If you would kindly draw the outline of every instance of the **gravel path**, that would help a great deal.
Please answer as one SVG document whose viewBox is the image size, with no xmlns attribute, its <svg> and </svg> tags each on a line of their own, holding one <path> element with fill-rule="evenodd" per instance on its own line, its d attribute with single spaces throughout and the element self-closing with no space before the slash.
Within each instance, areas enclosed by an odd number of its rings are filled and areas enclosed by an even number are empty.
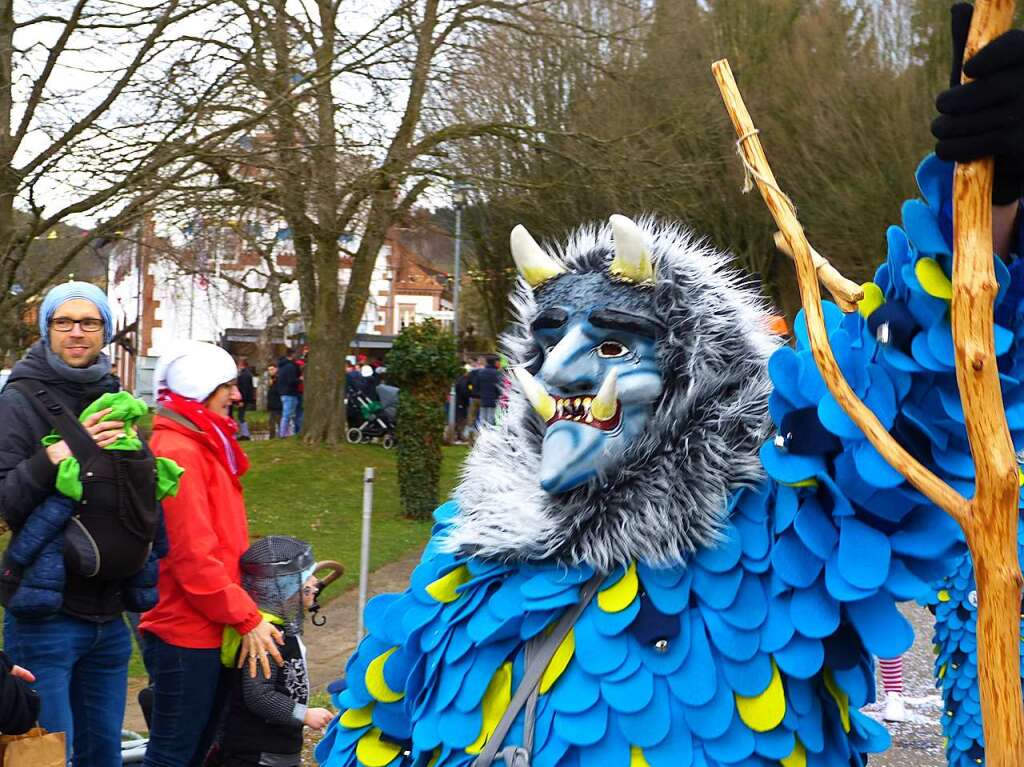
<svg viewBox="0 0 1024 767">
<path fill-rule="evenodd" d="M 906 605 L 903 612 L 914 625 L 917 638 L 913 647 L 904 656 L 905 690 L 909 719 L 906 723 L 888 725 L 893 737 L 893 747 L 885 753 L 871 758 L 869 767 L 945 767 L 939 721 L 942 700 L 933 685 L 931 670 L 933 658 L 931 639 L 932 631 L 931 614 L 915 605 Z M 323 611 L 328 623 L 320 628 L 307 625 L 304 637 L 308 651 L 310 678 L 314 691 L 323 690 L 326 684 L 342 675 L 345 661 L 355 648 L 358 589 L 352 589 L 331 602 Z M 370 595 L 405 590 L 409 576 L 419 559 L 419 552 L 381 568 L 370 575 Z M 136 702 L 140 682 L 129 681 L 126 727 L 130 729 L 146 729 Z M 311 767 L 315 764 L 310 754 L 317 736 L 308 732 L 305 764 Z M 881 704 L 875 704 L 865 709 L 868 714 L 881 719 Z"/>
</svg>

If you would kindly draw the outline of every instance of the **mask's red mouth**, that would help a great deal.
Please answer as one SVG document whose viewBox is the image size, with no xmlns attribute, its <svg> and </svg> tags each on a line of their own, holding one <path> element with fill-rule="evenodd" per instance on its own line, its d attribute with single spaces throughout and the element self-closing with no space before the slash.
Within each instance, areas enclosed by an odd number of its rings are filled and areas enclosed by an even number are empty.
<svg viewBox="0 0 1024 767">
<path fill-rule="evenodd" d="M 600 430 L 611 431 L 617 428 L 621 420 L 621 403 L 616 401 L 615 412 L 610 418 L 602 419 L 595 417 L 591 410 L 595 395 L 589 394 L 571 398 L 555 398 L 555 414 L 546 422 L 549 426 L 560 421 L 568 421 L 577 422 Z"/>
</svg>

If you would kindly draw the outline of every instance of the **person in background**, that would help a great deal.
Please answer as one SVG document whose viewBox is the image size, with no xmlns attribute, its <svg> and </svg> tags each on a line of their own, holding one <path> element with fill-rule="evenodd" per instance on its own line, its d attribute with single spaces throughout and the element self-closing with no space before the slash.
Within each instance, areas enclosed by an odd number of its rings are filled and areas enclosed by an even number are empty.
<svg viewBox="0 0 1024 767">
<path fill-rule="evenodd" d="M 485 361 L 485 366 L 477 372 L 475 384 L 480 403 L 480 423 L 491 425 L 496 424 L 496 414 L 498 403 L 503 391 L 503 375 L 499 367 L 499 358 L 495 355 L 488 355 Z"/>
<path fill-rule="evenodd" d="M 282 419 L 282 401 L 278 385 L 278 366 L 271 364 L 268 368 L 267 372 L 268 376 L 267 393 L 268 426 L 269 438 L 272 439 L 279 436 L 278 432 Z"/>
<path fill-rule="evenodd" d="M 472 444 L 475 438 L 479 425 L 480 400 L 478 378 L 483 366 L 482 358 L 473 358 L 467 376 L 467 387 L 469 394 L 469 400 L 466 419 L 466 432 L 468 441 Z"/>
<path fill-rule="evenodd" d="M 467 363 L 464 367 L 463 373 L 457 380 L 455 386 L 455 432 L 452 438 L 456 444 L 464 443 L 470 400 L 469 375 L 472 368 Z"/>
<path fill-rule="evenodd" d="M 40 440 L 54 428 L 18 384 L 22 380 L 34 390 L 45 389 L 53 405 L 78 419 L 80 412 L 105 393 L 117 391 L 109 360 L 101 351 L 112 335 L 112 317 L 105 293 L 93 284 L 69 281 L 51 289 L 40 304 L 38 317 L 40 338 L 14 368 L 0 398 L 0 515 L 12 530 L 14 540 L 33 513 L 55 490 L 59 464 L 73 452 L 63 439 L 45 448 Z M 67 572 L 59 614 L 43 619 L 18 618 L 8 611 L 4 617 L 4 646 L 12 662 L 31 669 L 37 678 L 36 689 L 40 698 L 39 723 L 50 731 L 66 733 L 68 746 L 77 764 L 111 765 L 120 763 L 120 733 L 123 720 L 131 637 L 123 616 L 124 606 L 120 582 L 110 583 Z M 124 422 L 99 420 L 109 411 L 102 411 L 85 419 L 83 437 L 103 449 L 122 434 Z M 19 570 L 5 554 L 0 583 L 0 598 L 6 604 L 19 585 Z M 124 541 L 103 537 L 97 541 L 106 549 L 133 541 L 126 530 Z M 115 493 L 110 513 L 116 512 L 123 494 Z"/>
<path fill-rule="evenodd" d="M 255 409 L 256 403 L 256 393 L 253 372 L 248 364 L 247 358 L 241 357 L 239 361 L 237 384 L 241 399 L 234 408 L 236 420 L 239 428 L 238 440 L 250 440 L 251 436 L 248 424 L 246 422 L 246 411 Z"/>
<path fill-rule="evenodd" d="M 240 479 L 248 469 L 248 460 L 234 436 L 236 425 L 227 415 L 231 401 L 239 399 L 234 361 L 226 351 L 211 344 L 188 342 L 161 358 L 154 373 L 159 407 L 153 423 L 152 448 L 157 455 L 170 458 L 185 469 L 177 496 L 164 502 L 170 552 L 160 565 L 159 604 L 143 615 L 140 624 L 147 664 L 154 681 L 152 726 L 144 764 L 148 767 L 184 767 L 201 765 L 214 736 L 227 691 L 227 674 L 221 672 L 220 649 L 224 627 L 230 627 L 241 636 L 242 657 L 255 675 L 258 661 L 269 678 L 271 659 L 280 666 L 282 659 L 277 645 L 283 641 L 282 633 L 262 617 L 257 605 L 242 587 L 239 559 L 249 545 L 247 521 Z"/>
<path fill-rule="evenodd" d="M 885 706 L 883 716 L 884 720 L 890 722 L 903 722 L 908 719 L 905 702 L 903 698 L 903 660 L 902 655 L 894 658 L 878 659 L 885 695 Z"/>
<path fill-rule="evenodd" d="M 294 432 L 296 435 L 301 434 L 304 415 L 304 381 L 305 367 L 307 363 L 309 355 L 309 349 L 308 345 L 303 345 L 302 354 L 295 361 L 299 375 L 298 388 L 298 399 L 295 420 L 295 427 Z"/>
<path fill-rule="evenodd" d="M 279 359 L 277 376 L 279 393 L 282 403 L 282 416 L 278 436 L 282 438 L 298 434 L 300 425 L 297 418 L 299 403 L 299 389 L 301 373 L 294 359 L 294 350 L 288 349 L 283 357 Z"/>
</svg>

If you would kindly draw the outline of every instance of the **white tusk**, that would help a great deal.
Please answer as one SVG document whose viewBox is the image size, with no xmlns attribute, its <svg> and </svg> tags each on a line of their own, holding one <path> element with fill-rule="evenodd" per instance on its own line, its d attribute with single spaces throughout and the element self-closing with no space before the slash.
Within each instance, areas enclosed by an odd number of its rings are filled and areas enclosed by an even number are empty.
<svg viewBox="0 0 1024 767">
<path fill-rule="evenodd" d="M 617 410 L 617 369 L 612 368 L 604 380 L 590 407 L 590 412 L 596 420 L 606 421 L 614 417 Z"/>
<path fill-rule="evenodd" d="M 613 234 L 615 255 L 610 267 L 610 272 L 614 276 L 627 281 L 637 283 L 653 281 L 654 275 L 653 266 L 650 255 L 645 245 L 642 231 L 632 220 L 616 213 L 609 218 Z"/>
<path fill-rule="evenodd" d="M 554 417 L 556 410 L 556 401 L 538 381 L 524 368 L 514 368 L 513 372 L 518 380 L 523 391 L 532 406 L 545 422 Z"/>
<path fill-rule="evenodd" d="M 512 231 L 510 237 L 511 252 L 518 270 L 521 275 L 531 287 L 537 287 L 545 282 L 566 272 L 565 268 L 545 252 L 536 242 L 524 226 L 518 224 Z"/>
</svg>

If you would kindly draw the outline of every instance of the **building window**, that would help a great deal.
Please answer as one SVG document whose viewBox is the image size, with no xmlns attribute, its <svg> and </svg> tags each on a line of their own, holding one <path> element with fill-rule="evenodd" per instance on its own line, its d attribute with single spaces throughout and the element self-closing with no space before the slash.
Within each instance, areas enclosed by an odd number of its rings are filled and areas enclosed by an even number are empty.
<svg viewBox="0 0 1024 767">
<path fill-rule="evenodd" d="M 399 304 L 399 322 L 402 329 L 416 323 L 416 304 Z"/>
</svg>

